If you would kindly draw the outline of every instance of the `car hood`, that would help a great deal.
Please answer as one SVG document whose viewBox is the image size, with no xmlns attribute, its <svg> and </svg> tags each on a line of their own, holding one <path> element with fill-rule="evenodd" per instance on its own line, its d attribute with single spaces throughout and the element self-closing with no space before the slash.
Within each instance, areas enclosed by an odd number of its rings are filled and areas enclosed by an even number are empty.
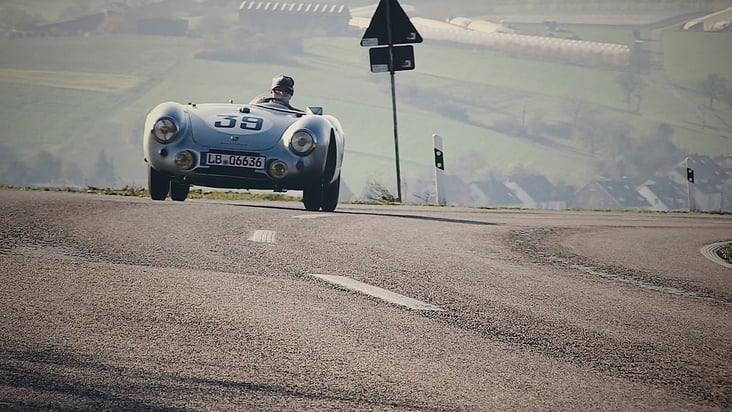
<svg viewBox="0 0 732 412">
<path fill-rule="evenodd" d="M 259 151 L 269 149 L 277 144 L 285 131 L 297 118 L 297 114 L 291 112 L 274 110 L 251 105 L 246 106 L 231 104 L 199 104 L 189 106 L 189 111 L 193 140 L 199 145 L 212 148 L 247 151 Z"/>
</svg>

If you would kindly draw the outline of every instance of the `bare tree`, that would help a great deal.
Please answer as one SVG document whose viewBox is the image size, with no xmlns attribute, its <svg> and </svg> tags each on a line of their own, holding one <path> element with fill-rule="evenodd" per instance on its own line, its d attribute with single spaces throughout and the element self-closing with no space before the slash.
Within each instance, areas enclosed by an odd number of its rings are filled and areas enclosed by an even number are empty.
<svg viewBox="0 0 732 412">
<path fill-rule="evenodd" d="M 0 184 L 4 184 L 23 185 L 29 182 L 31 171 L 27 164 L 21 160 L 19 153 L 7 146 L 0 145 Z"/>
<path fill-rule="evenodd" d="M 636 73 L 640 73 L 646 71 L 651 67 L 650 52 L 645 47 L 645 43 L 640 40 L 635 40 L 633 44 L 630 47 L 628 70 Z"/>
<path fill-rule="evenodd" d="M 58 183 L 61 176 L 62 164 L 62 160 L 45 150 L 42 150 L 36 154 L 30 163 L 31 169 L 31 184 L 37 184 Z"/>
<path fill-rule="evenodd" d="M 367 200 L 378 203 L 393 203 L 397 201 L 397 200 L 393 193 L 382 183 L 372 178 L 367 184 L 367 186 L 364 190 L 364 196 Z"/>
<path fill-rule="evenodd" d="M 114 168 L 114 163 L 113 159 L 109 158 L 103 150 L 101 150 L 98 156 L 94 166 L 92 175 L 89 179 L 89 183 L 91 186 L 113 188 L 117 181 L 117 179 Z"/>
<path fill-rule="evenodd" d="M 633 176 L 644 177 L 652 175 L 656 171 L 667 166 L 685 155 L 685 151 L 677 147 L 673 142 L 671 138 L 675 132 L 674 127 L 668 124 L 661 123 L 655 131 L 637 141 L 628 151 L 626 156 L 634 169 Z"/>
<path fill-rule="evenodd" d="M 716 73 L 712 73 L 707 76 L 707 78 L 701 82 L 702 92 L 705 96 L 709 97 L 709 109 L 713 108 L 713 103 L 715 99 L 723 98 L 726 89 L 727 79 L 720 75 Z"/>
<path fill-rule="evenodd" d="M 626 71 L 617 76 L 616 81 L 622 90 L 623 92 L 626 103 L 630 106 L 632 102 L 632 98 L 635 94 L 639 102 L 641 98 L 640 93 L 640 89 L 645 86 L 641 76 L 631 71 Z M 638 103 L 638 111 L 639 111 L 640 102 Z"/>
<path fill-rule="evenodd" d="M 581 119 L 578 124 L 574 125 L 573 130 L 573 138 L 575 139 L 593 156 L 597 155 L 602 147 L 604 142 L 604 138 L 605 134 L 602 121 L 594 116 L 588 116 Z"/>
<path fill-rule="evenodd" d="M 578 127 L 585 118 L 593 115 L 594 109 L 588 101 L 575 95 L 570 97 L 564 101 L 563 107 L 568 113 L 572 122 L 572 127 Z"/>
</svg>

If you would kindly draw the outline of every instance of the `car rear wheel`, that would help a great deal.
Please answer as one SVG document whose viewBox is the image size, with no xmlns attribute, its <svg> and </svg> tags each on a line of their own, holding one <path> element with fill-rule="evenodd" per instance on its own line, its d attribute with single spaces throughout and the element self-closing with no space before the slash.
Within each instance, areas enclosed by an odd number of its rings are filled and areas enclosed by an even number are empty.
<svg viewBox="0 0 732 412">
<path fill-rule="evenodd" d="M 190 189 L 190 185 L 185 183 L 181 183 L 171 180 L 170 183 L 170 196 L 172 200 L 177 201 L 184 201 L 187 197 L 189 193 Z"/>
<path fill-rule="evenodd" d="M 333 212 L 336 208 L 338 203 L 340 182 L 340 176 L 332 183 L 328 184 L 324 186 L 322 205 L 322 210 L 326 212 Z"/>
<path fill-rule="evenodd" d="M 168 194 L 170 190 L 170 178 L 149 166 L 148 167 L 148 188 L 150 196 L 153 200 L 164 200 Z"/>
</svg>

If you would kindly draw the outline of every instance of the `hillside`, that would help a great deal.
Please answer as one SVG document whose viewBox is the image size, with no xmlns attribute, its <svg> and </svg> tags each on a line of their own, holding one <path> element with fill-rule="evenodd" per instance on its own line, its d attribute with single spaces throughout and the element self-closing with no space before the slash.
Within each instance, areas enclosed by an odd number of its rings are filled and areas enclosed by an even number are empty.
<svg viewBox="0 0 732 412">
<path fill-rule="evenodd" d="M 0 121 L 5 126 L 0 134 L 5 166 L 0 181 L 90 185 L 106 170 L 113 172 L 107 184 L 144 186 L 145 170 L 140 145 L 144 113 L 160 101 L 245 101 L 267 92 L 270 77 L 287 72 L 296 79 L 296 105 L 320 105 L 343 121 L 348 140 L 343 175 L 344 184 L 359 197 L 372 181 L 394 185 L 394 144 L 389 74 L 370 74 L 367 49 L 359 47 L 360 31 L 337 37 L 306 37 L 290 56 L 258 55 L 245 60 L 224 62 L 195 58 L 197 50 L 260 39 L 235 37 L 230 30 L 216 37 L 173 37 L 124 34 L 93 34 L 85 36 L 0 39 Z M 412 197 L 429 190 L 432 173 L 432 133 L 444 137 L 447 172 L 468 182 L 524 170 L 545 175 L 556 184 L 579 186 L 602 175 L 632 172 L 642 178 L 642 163 L 613 169 L 613 159 L 630 164 L 629 152 L 639 151 L 643 141 L 657 139 L 663 129 L 676 148 L 667 159 L 657 159 L 658 153 L 646 153 L 652 162 L 674 164 L 684 152 L 714 156 L 732 152 L 730 121 L 732 110 L 722 101 L 710 108 L 699 84 L 712 72 L 732 80 L 732 64 L 726 52 L 732 33 L 681 33 L 670 22 L 657 45 L 659 66 L 645 73 L 639 101 L 628 105 L 617 80 L 622 71 L 525 57 L 448 43 L 427 41 L 415 46 L 416 71 L 396 73 L 399 142 L 403 181 Z M 632 26 L 568 27 L 573 33 L 597 41 L 632 41 Z M 53 182 L 33 181 L 29 175 L 15 176 L 11 164 L 18 161 L 41 168 L 58 163 Z M 288 38 L 267 41 L 272 48 Z M 540 30 L 542 26 L 527 26 L 523 30 Z M 651 25 L 643 31 L 657 30 Z"/>
</svg>

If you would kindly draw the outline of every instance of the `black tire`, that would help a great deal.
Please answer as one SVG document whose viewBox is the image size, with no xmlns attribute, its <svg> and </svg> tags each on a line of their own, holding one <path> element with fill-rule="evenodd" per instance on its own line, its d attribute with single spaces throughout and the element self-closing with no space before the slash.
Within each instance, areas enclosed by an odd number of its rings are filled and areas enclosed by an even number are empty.
<svg viewBox="0 0 732 412">
<path fill-rule="evenodd" d="M 321 207 L 323 211 L 328 212 L 333 212 L 336 208 L 338 203 L 339 195 L 340 179 L 340 175 L 333 183 L 326 185 L 323 192 L 322 203 Z"/>
<path fill-rule="evenodd" d="M 187 197 L 189 193 L 190 189 L 190 185 L 185 183 L 181 183 L 171 180 L 170 183 L 170 196 L 172 200 L 177 201 L 184 201 Z"/>
<path fill-rule="evenodd" d="M 150 196 L 153 200 L 165 200 L 170 190 L 170 178 L 154 169 L 148 165 L 148 188 Z"/>
<path fill-rule="evenodd" d="M 323 190 L 322 185 L 318 183 L 308 187 L 303 190 L 303 203 L 306 210 L 311 211 L 318 211 L 321 207 L 323 196 Z"/>
</svg>

